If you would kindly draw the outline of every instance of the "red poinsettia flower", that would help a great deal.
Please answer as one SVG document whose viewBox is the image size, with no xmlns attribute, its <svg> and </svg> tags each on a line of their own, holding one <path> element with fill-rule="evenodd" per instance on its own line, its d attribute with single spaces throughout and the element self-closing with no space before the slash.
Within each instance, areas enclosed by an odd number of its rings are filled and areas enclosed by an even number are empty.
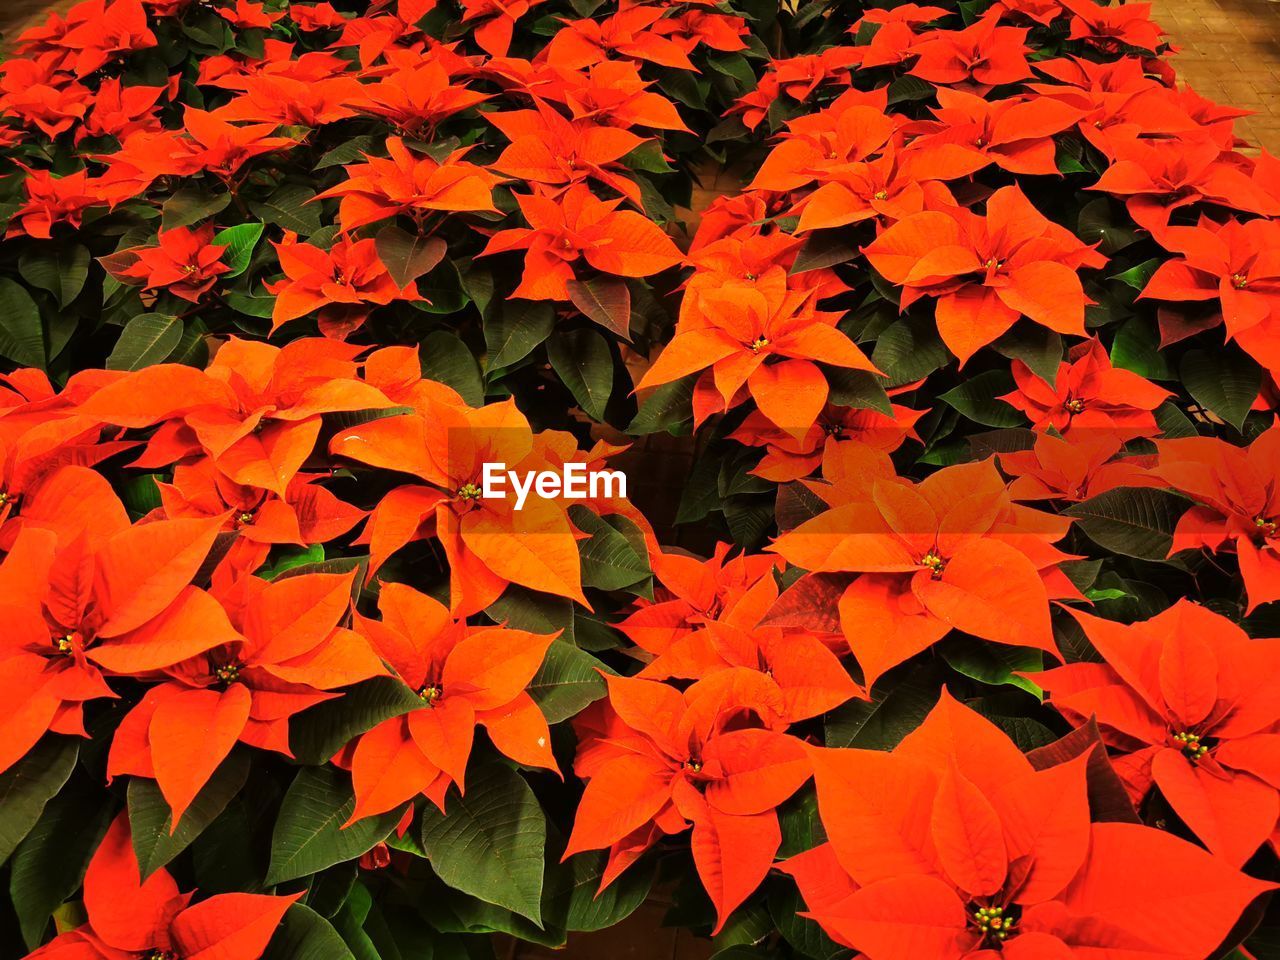
<svg viewBox="0 0 1280 960">
<path fill-rule="evenodd" d="M 347 752 L 357 801 L 350 821 L 387 811 L 420 794 L 426 794 L 443 811 L 450 784 L 465 796 L 465 773 L 477 725 L 483 727 L 498 750 L 518 763 L 559 772 L 550 748 L 550 734 L 546 719 L 525 689 L 536 673 L 555 635 L 539 635 L 503 627 L 474 629 L 451 617 L 444 605 L 405 585 L 385 582 L 379 596 L 380 621 L 357 616 L 356 626 L 400 679 L 420 695 L 423 707 L 382 722 L 361 736 Z"/>
<path fill-rule="evenodd" d="M 474 24 L 471 36 L 479 47 L 493 57 L 503 57 L 507 54 L 516 22 L 528 13 L 530 9 L 540 4 L 544 0 L 460 0 L 463 10 L 462 23 Z"/>
<path fill-rule="evenodd" d="M 639 186 L 625 174 L 625 168 L 617 161 L 646 141 L 642 137 L 623 129 L 601 126 L 588 120 L 568 120 L 551 107 L 539 103 L 538 109 L 485 114 L 485 119 L 493 123 L 511 143 L 492 164 L 494 168 L 515 178 L 556 189 L 565 189 L 572 184 L 594 179 L 625 197 L 638 208 L 642 205 Z"/>
<path fill-rule="evenodd" d="M 1165 486 L 1162 482 L 1148 473 L 1154 458 L 1121 455 L 1125 440 L 1109 431 L 1099 434 L 1082 434 L 1078 431 L 1065 438 L 1044 431 L 1039 434 L 1032 449 L 999 454 L 1000 468 L 1013 479 L 1009 486 L 1010 498 L 1019 501 L 1050 500 L 1078 502 L 1119 487 Z"/>
<path fill-rule="evenodd" d="M 1121 440 L 1157 435 L 1161 431 L 1152 412 L 1173 395 L 1131 371 L 1115 367 L 1100 341 L 1092 339 L 1072 347 L 1067 362 L 1060 364 L 1053 385 L 1039 377 L 1021 360 L 1012 360 L 1012 371 L 1017 387 L 1015 391 L 998 398 L 1020 410 L 1032 421 L 1032 429 L 1039 431 L 1054 430 L 1060 434 L 1087 432 L 1112 435 Z"/>
<path fill-rule="evenodd" d="M 216 13 L 237 29 L 270 29 L 273 24 L 285 16 L 284 11 L 268 12 L 262 3 L 256 3 L 251 0 L 236 0 L 234 7 L 218 7 Z"/>
<path fill-rule="evenodd" d="M 377 388 L 358 380 L 354 358 L 363 349 L 325 338 L 296 339 L 282 348 L 233 338 L 222 345 L 205 371 L 177 364 L 158 364 L 114 379 L 83 402 L 81 412 L 100 421 L 138 429 L 160 424 L 138 465 L 156 467 L 203 454 L 212 458 L 220 471 L 235 482 L 287 496 L 287 488 L 315 447 L 324 414 L 341 411 L 383 409 L 393 405 Z"/>
<path fill-rule="evenodd" d="M 212 222 L 197 228 L 179 227 L 159 232 L 156 245 L 132 247 L 102 260 L 113 277 L 123 282 L 137 284 L 149 291 L 163 290 L 195 304 L 213 288 L 221 274 L 229 272 L 231 267 L 221 259 L 227 248 L 213 243 L 214 231 Z"/>
<path fill-rule="evenodd" d="M 993 164 L 1014 174 L 1057 175 L 1055 136 L 1079 122 L 1079 110 L 1063 102 L 1040 96 L 990 101 L 963 91 L 940 88 L 936 94 L 940 106 L 932 111 L 935 118 L 906 125 L 904 133 L 914 137 L 910 148 L 923 154 L 916 162 L 919 169 L 939 179 L 950 180 L 968 176 Z"/>
<path fill-rule="evenodd" d="M 863 443 L 888 452 L 895 450 L 907 439 L 915 437 L 914 424 L 928 412 L 891 403 L 888 415 L 878 410 L 838 406 L 828 403 L 820 413 L 812 428 L 803 437 L 797 438 L 775 426 L 760 411 L 753 411 L 729 437 L 749 446 L 765 447 L 766 453 L 750 473 L 776 483 L 784 483 L 809 476 L 820 466 L 828 447 L 850 441 Z"/>
<path fill-rule="evenodd" d="M 346 103 L 361 92 L 362 86 L 355 78 L 340 76 L 309 80 L 266 74 L 246 78 L 243 92 L 214 113 L 219 119 L 229 121 L 272 122 L 285 125 L 318 127 L 355 116 L 357 112 Z"/>
<path fill-rule="evenodd" d="M 717 933 L 737 906 L 756 889 L 769 870 L 782 839 L 776 809 L 811 776 L 803 742 L 777 731 L 782 694 L 764 673 L 739 668 L 724 670 L 682 692 L 664 683 L 606 675 L 610 696 L 574 718 L 580 741 L 574 772 L 587 783 L 564 855 L 566 859 L 579 851 L 608 848 L 609 860 L 602 878 L 602 890 L 664 834 L 679 833 L 693 825 L 691 844 L 698 873 L 717 910 Z"/>
<path fill-rule="evenodd" d="M 87 922 L 62 934 L 30 955 L 26 960 L 150 960 L 157 957 L 216 957 L 225 960 L 256 960 L 262 955 L 286 911 L 301 895 L 282 896 L 236 893 L 219 894 L 192 904 L 194 892 L 182 894 L 171 874 L 162 867 L 143 880 L 133 847 L 127 813 L 118 814 L 91 858 L 85 873 L 83 899 Z"/>
<path fill-rule="evenodd" d="M 1254 639 L 1225 617 L 1184 599 L 1149 620 L 1126 626 L 1073 610 L 1089 639 L 1106 663 L 1075 663 L 1031 676 L 1048 690 L 1050 702 L 1069 718 L 1083 723 L 1095 717 L 1107 744 L 1119 754 L 1114 763 L 1137 804 L 1155 787 L 1209 849 L 1233 865 L 1243 865 L 1263 843 L 1280 839 L 1280 773 L 1275 762 L 1280 745 L 1280 699 L 1275 688 L 1280 671 L 1280 639 Z"/>
<path fill-rule="evenodd" d="M 50 138 L 55 138 L 82 122 L 93 100 L 93 93 L 86 87 L 64 74 L 51 71 L 49 62 L 18 58 L 7 61 L 0 69 L 0 108 L 6 116 L 17 117 L 26 127 L 34 127 Z"/>
<path fill-rule="evenodd" d="M 1232 219 L 1220 225 L 1203 216 L 1195 227 L 1169 227 L 1159 236 L 1162 245 L 1181 256 L 1162 262 L 1139 296 L 1170 301 L 1219 301 L 1227 334 L 1269 369 L 1280 369 L 1280 351 L 1276 345 L 1276 327 L 1280 322 L 1280 220 L 1258 219 L 1245 222 Z"/>
<path fill-rule="evenodd" d="M 1222 160 L 1222 147 L 1207 137 L 1182 136 L 1157 139 L 1135 139 L 1115 144 L 1115 160 L 1092 188 L 1124 198 L 1128 212 L 1136 221 L 1159 239 L 1167 229 L 1172 213 L 1182 207 L 1204 202 L 1242 211 L 1269 215 L 1280 213 L 1280 204 L 1260 191 L 1242 169 Z"/>
<path fill-rule="evenodd" d="M 937 326 L 942 339 L 963 364 L 980 348 L 994 341 L 1022 315 L 1058 333 L 1084 336 L 1084 309 L 1088 302 L 1076 270 L 1104 265 L 1105 259 L 1062 227 L 1047 220 L 1030 203 L 1017 186 L 1001 188 L 987 199 L 985 217 L 961 209 L 921 212 L 888 227 L 863 251 L 874 267 L 890 281 L 903 286 L 901 305 L 903 309 L 922 296 L 937 297 Z"/>
<path fill-rule="evenodd" d="M 633 5 L 601 20 L 586 19 L 562 21 L 564 25 L 555 31 L 540 56 L 553 65 L 568 69 L 580 69 L 605 60 L 619 58 L 650 62 L 679 70 L 696 70 L 683 47 L 656 30 L 655 26 L 667 12 L 660 6 Z"/>
<path fill-rule="evenodd" d="M 1037 960 L 1126 956 L 1199 957 L 1211 954 L 1249 903 L 1272 886 L 1239 873 L 1197 847 L 1158 830 L 1132 823 L 1092 823 L 1084 758 L 1038 770 L 995 725 L 944 694 L 924 723 L 891 752 L 850 749 L 811 749 L 820 815 L 830 843 L 807 854 L 793 869 L 812 915 L 833 938 L 871 960 L 996 960 Z M 1177 905 L 1190 889 L 1198 892 L 1200 910 L 1182 912 Z"/>
<path fill-rule="evenodd" d="M 110 136 L 122 141 L 135 132 L 155 132 L 162 128 L 156 113 L 156 105 L 162 96 L 174 96 L 175 85 L 153 87 L 138 85 L 124 86 L 119 78 L 110 78 L 101 84 L 94 99 L 93 108 L 86 120 L 76 132 L 76 143 L 87 137 Z"/>
<path fill-rule="evenodd" d="M 523 277 L 511 296 L 532 299 L 570 300 L 567 282 L 577 279 L 574 263 L 580 258 L 595 269 L 616 276 L 647 277 L 681 263 L 683 257 L 676 245 L 656 224 L 638 212 L 616 210 L 622 199 L 599 201 L 584 183 L 576 183 L 557 198 L 543 193 L 515 196 L 529 227 L 504 230 L 491 237 L 481 256 L 515 250 L 526 250 Z"/>
<path fill-rule="evenodd" d="M 667 383 L 703 370 L 703 401 L 694 414 L 699 421 L 742 401 L 738 393 L 745 388 L 768 420 L 794 436 L 805 436 L 828 400 L 829 386 L 817 362 L 850 369 L 876 372 L 876 368 L 857 346 L 834 326 L 839 315 L 816 310 L 814 290 L 791 290 L 785 270 L 776 265 L 752 281 L 731 282 L 721 287 L 687 291 L 677 332 L 636 386 L 636 390 Z"/>
<path fill-rule="evenodd" d="M 299 474 L 292 479 L 283 498 L 262 489 L 238 484 L 219 472 L 212 459 L 202 458 L 190 463 L 179 463 L 174 469 L 172 483 L 156 482 L 161 501 L 160 514 L 168 518 L 222 517 L 222 531 L 236 534 L 234 540 L 213 574 L 215 585 L 223 571 L 233 579 L 256 570 L 265 562 L 273 544 L 307 545 L 325 543 L 346 533 L 366 516 L 362 510 L 337 498 L 319 482 L 320 475 Z"/>
<path fill-rule="evenodd" d="M 655 551 L 649 560 L 658 585 L 653 600 L 637 599 L 636 609 L 616 626 L 639 648 L 656 655 L 664 653 L 675 641 L 713 619 L 735 623 L 737 606 L 748 597 L 760 598 L 752 589 L 781 565 L 781 559 L 772 556 L 741 554 L 729 559 L 730 545 L 720 543 L 710 558 L 703 560 L 678 553 Z M 758 623 L 766 608 L 760 606 L 748 612 L 744 607 L 744 622 Z"/>
<path fill-rule="evenodd" d="M 781 191 L 794 190 L 816 181 L 820 183 L 837 177 L 852 165 L 872 158 L 889 148 L 890 142 L 901 122 L 886 113 L 886 94 L 882 91 L 870 94 L 850 90 L 821 111 L 796 118 L 788 123 L 788 132 L 766 158 L 749 189 Z"/>
<path fill-rule="evenodd" d="M 345 166 L 348 179 L 320 195 L 316 198 L 341 197 L 339 221 L 344 232 L 401 214 L 410 215 L 421 224 L 429 212 L 496 212 L 492 197 L 492 190 L 505 179 L 463 159 L 467 149 L 455 151 L 441 161 L 411 152 L 402 139 L 393 137 L 385 142 L 390 158 L 384 159 L 365 154 L 366 163 Z"/>
<path fill-rule="evenodd" d="M 921 31 L 917 28 L 946 16 L 947 10 L 934 6 L 923 6 L 913 3 L 904 3 L 888 9 L 869 9 L 856 21 L 850 31 L 856 37 L 862 30 L 864 24 L 876 24 L 876 29 L 862 56 L 862 66 L 869 67 L 898 64 L 911 57 L 913 48 Z"/>
<path fill-rule="evenodd" d="M 1150 19 L 1151 3 L 1131 3 L 1115 7 L 1105 6 L 1089 0 L 1061 0 L 1062 6 L 1072 13 L 1070 38 L 1074 40 L 1086 40 L 1092 45 L 1108 52 L 1124 51 L 1129 47 L 1137 47 L 1153 52 L 1159 49 L 1164 31 Z"/>
<path fill-rule="evenodd" d="M 173 156 L 181 174 L 190 176 L 206 170 L 228 183 L 237 176 L 244 164 L 256 157 L 293 146 L 297 142 L 289 137 L 272 136 L 279 125 L 275 122 L 249 124 L 238 126 L 215 114 L 188 106 L 184 111 L 183 126 L 184 138 L 176 143 L 180 150 Z"/>
<path fill-rule="evenodd" d="M 1028 31 L 1024 28 L 1000 25 L 1000 10 L 991 10 L 970 26 L 958 31 L 936 30 L 925 34 L 910 49 L 918 58 L 908 73 L 936 84 L 951 85 L 968 84 L 980 93 L 985 93 L 993 87 L 1025 80 L 1033 76 L 1025 56 L 1030 51 L 1025 42 Z"/>
<path fill-rule="evenodd" d="M 62 222 L 74 229 L 80 229 L 85 209 L 102 203 L 94 184 L 84 170 L 56 178 L 48 171 L 28 170 L 23 183 L 25 199 L 11 217 L 5 237 L 25 235 L 42 239 L 50 239 L 53 226 Z"/>
<path fill-rule="evenodd" d="M 24 41 L 34 46 L 49 46 L 64 54 L 60 67 L 72 70 L 79 78 L 88 76 L 119 55 L 156 46 L 157 38 L 148 26 L 146 11 L 140 0 L 83 0 L 67 11 L 65 22 L 56 25 L 59 37 L 41 36 L 36 32 L 24 35 Z"/>
<path fill-rule="evenodd" d="M 112 740 L 107 767 L 108 777 L 127 775 L 153 778 L 170 807 L 175 825 L 238 741 L 290 756 L 288 721 L 293 714 L 341 694 L 331 691 L 387 672 L 364 637 L 339 625 L 350 609 L 353 574 L 312 574 L 281 578 L 271 583 L 249 576 L 219 591 L 219 600 L 234 628 L 230 636 L 198 655 L 164 668 L 165 682 L 150 688 L 121 722 Z M 205 632 L 193 623 L 193 633 L 203 637 Z"/>
<path fill-rule="evenodd" d="M 161 669 L 229 640 L 234 634 L 220 606 L 204 591 L 189 585 L 213 545 L 221 520 L 171 520 L 130 526 L 123 507 L 99 474 L 83 467 L 66 467 L 32 499 L 36 517 L 61 504 L 68 508 L 55 528 L 43 528 L 38 519 L 28 518 L 0 569 L 6 591 L 3 609 L 8 626 L 0 654 L 6 701 L 14 706 L 0 721 L 3 734 L 0 768 L 6 768 L 26 753 L 47 729 L 84 736 L 80 706 L 85 700 L 115 696 L 102 677 L 104 672 L 130 674 Z"/>
<path fill-rule="evenodd" d="M 468 89 L 465 85 L 454 84 L 449 72 L 441 63 L 428 61 L 405 66 L 381 77 L 374 83 L 362 84 L 355 88 L 347 102 L 359 111 L 385 120 L 406 136 L 429 141 L 436 126 L 442 121 L 489 99 L 489 95 Z"/>
<path fill-rule="evenodd" d="M 707 620 L 699 627 L 680 632 L 637 676 L 656 680 L 679 679 L 698 680 L 726 670 L 743 669 L 758 670 L 776 683 L 782 694 L 781 714 L 786 723 L 796 723 L 831 711 L 852 698 L 865 696 L 821 636 L 809 630 L 771 626 L 764 621 L 765 612 L 772 609 L 779 596 L 779 586 L 771 571 L 754 583 L 741 597 L 732 612 Z"/>
<path fill-rule="evenodd" d="M 840 600 L 840 615 L 846 639 L 864 671 L 868 689 L 887 670 L 917 654 L 954 629 L 1000 643 L 1033 647 L 1058 656 L 1050 622 L 1050 599 L 1080 596 L 1057 566 L 1069 557 L 1052 545 L 1066 534 L 1070 520 L 1015 504 L 992 460 L 948 467 L 917 484 L 897 477 L 887 453 L 851 441 L 829 449 L 823 464 L 826 481 L 806 484 L 832 508 L 780 536 L 769 549 L 810 573 L 858 573 Z"/>
<path fill-rule="evenodd" d="M 272 332 L 289 321 L 317 312 L 319 328 L 326 336 L 342 339 L 362 324 L 373 307 L 397 301 L 422 301 L 414 279 L 402 286 L 393 279 L 379 257 L 375 239 L 353 240 L 344 234 L 327 251 L 308 243 L 299 243 L 296 234 L 287 231 L 282 242 L 273 243 L 286 277 L 266 287 L 276 298 L 272 314 Z"/>
<path fill-rule="evenodd" d="M 1272 427 L 1243 449 L 1218 439 L 1202 437 L 1157 441 L 1158 457 L 1151 474 L 1194 501 L 1195 505 L 1183 514 L 1174 533 L 1171 555 L 1186 549 L 1232 550 L 1236 553 L 1248 598 L 1249 612 L 1260 604 L 1280 599 L 1280 481 L 1280 428 Z"/>
<path fill-rule="evenodd" d="M 415 413 L 381 419 L 337 434 L 330 443 L 331 452 L 363 464 L 413 475 L 429 483 L 396 487 L 374 508 L 362 539 L 370 544 L 370 577 L 393 552 L 416 539 L 437 537 L 450 563 L 450 611 L 459 616 L 487 608 L 512 583 L 587 603 L 582 591 L 580 561 L 566 500 L 531 495 L 518 511 L 513 497 L 484 497 L 484 464 L 502 464 L 519 474 L 558 467 L 548 459 L 545 436 L 535 437 L 527 420 L 511 400 L 472 410 L 446 387 L 415 398 Z"/>
</svg>

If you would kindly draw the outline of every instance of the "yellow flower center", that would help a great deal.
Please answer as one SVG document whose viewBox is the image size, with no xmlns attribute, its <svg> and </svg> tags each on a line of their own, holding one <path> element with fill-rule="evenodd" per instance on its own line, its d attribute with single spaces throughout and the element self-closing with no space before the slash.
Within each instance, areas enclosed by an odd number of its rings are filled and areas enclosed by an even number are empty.
<svg viewBox="0 0 1280 960">
<path fill-rule="evenodd" d="M 887 190 L 878 190 L 874 195 L 874 199 L 881 201 L 886 200 L 888 196 Z"/>
<path fill-rule="evenodd" d="M 441 699 L 443 692 L 442 687 L 438 684 L 431 684 L 422 688 L 419 692 L 419 697 L 426 705 L 431 706 Z"/>
<path fill-rule="evenodd" d="M 1012 933 L 1016 922 L 1013 918 L 1006 916 L 1003 907 L 983 907 L 976 910 L 971 916 L 972 921 L 978 929 L 988 940 L 1003 941 Z"/>
<path fill-rule="evenodd" d="M 1247 287 L 1249 282 L 1248 277 L 1242 274 L 1234 274 L 1231 278 L 1232 283 L 1236 289 L 1243 289 Z"/>
<path fill-rule="evenodd" d="M 481 497 L 482 492 L 480 487 L 474 483 L 469 482 L 460 487 L 457 492 L 457 497 L 462 500 L 469 502 L 477 500 Z"/>
<path fill-rule="evenodd" d="M 1200 760 L 1209 752 L 1209 747 L 1203 744 L 1201 736 L 1190 732 L 1180 732 L 1172 738 L 1180 744 L 1183 755 L 1193 762 Z"/>
<path fill-rule="evenodd" d="M 1266 538 L 1272 538 L 1276 536 L 1277 530 L 1277 522 L 1273 520 L 1269 520 L 1261 516 L 1254 517 L 1255 528 Z"/>
<path fill-rule="evenodd" d="M 749 344 L 749 346 L 753 353 L 757 353 L 762 349 L 768 346 L 770 342 L 766 337 L 761 336 Z"/>
<path fill-rule="evenodd" d="M 931 549 L 920 561 L 921 565 L 929 569 L 935 579 L 940 578 L 946 566 L 946 561 L 935 551 Z"/>
<path fill-rule="evenodd" d="M 1066 401 L 1064 405 L 1067 410 L 1073 414 L 1079 414 L 1083 412 L 1085 408 L 1085 400 L 1074 398 Z"/>
</svg>

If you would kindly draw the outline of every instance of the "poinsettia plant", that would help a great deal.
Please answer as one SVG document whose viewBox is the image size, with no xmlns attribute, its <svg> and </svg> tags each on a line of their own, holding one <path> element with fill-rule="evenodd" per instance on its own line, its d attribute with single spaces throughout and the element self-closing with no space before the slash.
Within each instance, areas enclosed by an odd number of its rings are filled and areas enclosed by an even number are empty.
<svg viewBox="0 0 1280 960">
<path fill-rule="evenodd" d="M 399 960 L 583 944 L 652 901 L 723 959 L 1266 960 L 1280 955 L 1280 614 L 1280 161 L 1234 135 L 1241 112 L 1180 86 L 1147 5 L 1070 0 L 964 0 L 935 5 L 872 0 L 82 0 L 11 39 L 0 72 L 0 571 L 0 955 L 58 960 Z"/>
</svg>

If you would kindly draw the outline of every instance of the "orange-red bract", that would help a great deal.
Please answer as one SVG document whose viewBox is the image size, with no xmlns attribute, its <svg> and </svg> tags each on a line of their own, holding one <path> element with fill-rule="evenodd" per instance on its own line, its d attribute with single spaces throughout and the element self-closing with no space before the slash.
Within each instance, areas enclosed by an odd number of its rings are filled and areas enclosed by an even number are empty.
<svg viewBox="0 0 1280 960">
<path fill-rule="evenodd" d="M 1070 718 L 1080 722 L 1096 717 L 1107 744 L 1117 752 L 1116 767 L 1136 803 L 1142 801 L 1151 789 L 1158 788 L 1175 811 L 1210 850 L 1235 866 L 1244 864 L 1264 842 L 1275 841 L 1280 812 L 1280 785 L 1275 762 L 1280 744 L 1280 699 L 1274 690 L 1280 658 L 1280 639 L 1251 639 L 1231 620 L 1184 599 L 1151 619 L 1125 626 L 1077 611 L 1076 617 L 1105 663 L 1075 663 L 1032 676 L 1047 688 L 1050 702 Z"/>
</svg>

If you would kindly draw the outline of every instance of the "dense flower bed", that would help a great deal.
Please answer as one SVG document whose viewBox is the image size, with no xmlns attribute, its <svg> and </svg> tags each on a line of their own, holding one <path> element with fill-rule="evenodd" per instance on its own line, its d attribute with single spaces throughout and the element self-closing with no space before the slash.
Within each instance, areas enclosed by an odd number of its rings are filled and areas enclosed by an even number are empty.
<svg viewBox="0 0 1280 960">
<path fill-rule="evenodd" d="M 0 357 L 0 856 L 11 897 L 0 913 L 0 954 L 62 960 L 311 960 L 491 957 L 495 931 L 549 947 L 624 920 L 658 885 L 674 900 L 669 922 L 712 937 L 716 956 L 888 960 L 1260 960 L 1280 956 L 1280 917 L 1267 908 L 1280 865 L 1280 536 L 1280 225 L 1280 162 L 1234 138 L 1235 111 L 1178 86 L 1146 4 L 1101 7 L 1088 0 L 961 0 L 937 6 L 830 0 L 340 0 L 87 0 L 21 35 L 0 71 Z M 626 471 L 632 488 L 500 499 L 485 492 L 486 463 L 518 474 Z"/>
</svg>

